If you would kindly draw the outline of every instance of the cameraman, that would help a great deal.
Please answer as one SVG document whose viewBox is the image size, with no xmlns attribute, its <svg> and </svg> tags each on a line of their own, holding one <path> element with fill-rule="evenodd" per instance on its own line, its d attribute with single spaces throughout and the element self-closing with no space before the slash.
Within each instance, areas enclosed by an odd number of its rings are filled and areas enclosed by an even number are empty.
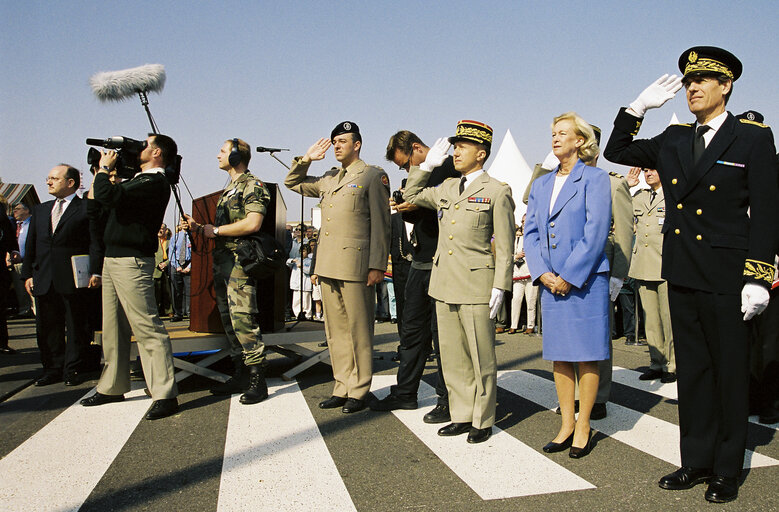
<svg viewBox="0 0 779 512">
<path fill-rule="evenodd" d="M 231 354 L 235 369 L 234 377 L 210 390 L 215 394 L 230 394 L 243 391 L 239 402 L 246 405 L 259 403 L 269 396 L 265 379 L 265 349 L 257 317 L 257 281 L 245 273 L 236 256 L 236 238 L 258 232 L 262 225 L 270 200 L 270 194 L 266 186 L 248 171 L 248 166 L 251 156 L 251 149 L 245 141 L 235 138 L 224 142 L 217 157 L 220 169 L 228 173 L 231 181 L 224 190 L 218 202 L 213 224 L 200 225 L 189 215 L 185 216 L 191 230 L 209 239 L 215 239 L 215 248 L 213 252 L 213 276 L 215 296 L 225 333 L 232 346 Z M 244 390 L 241 379 L 245 366 L 249 371 L 249 388 Z"/>
<path fill-rule="evenodd" d="M 131 179 L 113 185 L 108 176 L 117 163 L 117 152 L 112 150 L 103 152 L 99 163 L 100 167 L 93 182 L 91 195 L 109 212 L 104 237 L 106 249 L 102 278 L 103 290 L 103 348 L 105 365 L 95 394 L 80 401 L 83 406 L 94 406 L 124 400 L 124 393 L 130 391 L 129 355 L 131 333 L 135 335 L 148 390 L 154 401 L 144 418 L 152 420 L 172 415 L 178 411 L 177 394 L 170 338 L 158 315 L 153 284 L 154 255 L 157 248 L 157 233 L 162 222 L 171 192 L 163 168 L 174 163 L 177 153 L 176 143 L 168 136 L 151 134 L 139 156 L 141 171 Z"/>
</svg>

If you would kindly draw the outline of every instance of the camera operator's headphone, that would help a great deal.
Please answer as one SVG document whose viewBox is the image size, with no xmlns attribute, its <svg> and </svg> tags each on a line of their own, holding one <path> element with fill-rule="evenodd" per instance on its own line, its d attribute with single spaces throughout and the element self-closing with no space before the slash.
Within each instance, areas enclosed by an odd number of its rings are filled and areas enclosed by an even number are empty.
<svg viewBox="0 0 779 512">
<path fill-rule="evenodd" d="M 232 148 L 228 160 L 229 164 L 233 167 L 237 166 L 242 160 L 242 156 L 238 148 L 239 142 L 239 138 L 233 138 L 232 141 Z"/>
</svg>

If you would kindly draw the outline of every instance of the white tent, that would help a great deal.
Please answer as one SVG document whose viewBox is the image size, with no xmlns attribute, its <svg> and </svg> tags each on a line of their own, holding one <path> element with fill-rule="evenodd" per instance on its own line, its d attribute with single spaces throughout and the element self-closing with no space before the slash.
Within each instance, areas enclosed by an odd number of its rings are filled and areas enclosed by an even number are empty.
<svg viewBox="0 0 779 512">
<path fill-rule="evenodd" d="M 515 203 L 515 220 L 517 224 L 521 224 L 521 219 L 526 210 L 526 206 L 522 201 L 522 197 L 532 175 L 532 170 L 527 164 L 508 129 L 499 148 L 493 159 L 487 173 L 492 177 L 510 185 Z"/>
</svg>

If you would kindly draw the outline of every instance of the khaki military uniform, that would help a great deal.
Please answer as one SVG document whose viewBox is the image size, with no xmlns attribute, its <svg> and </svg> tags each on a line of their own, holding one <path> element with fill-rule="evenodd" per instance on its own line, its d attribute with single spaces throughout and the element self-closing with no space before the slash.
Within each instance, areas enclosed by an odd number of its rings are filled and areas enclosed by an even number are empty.
<svg viewBox="0 0 779 512">
<path fill-rule="evenodd" d="M 447 387 L 452 422 L 471 423 L 476 428 L 490 428 L 495 421 L 497 367 L 494 348 L 495 336 L 494 322 L 489 318 L 489 302 L 493 288 L 510 291 L 512 284 L 514 226 L 514 204 L 509 186 L 490 177 L 486 172 L 474 179 L 460 195 L 459 190 L 460 180 L 452 177 L 437 187 L 424 188 L 430 173 L 411 167 L 404 196 L 407 201 L 438 212 L 439 224 L 438 246 L 433 261 L 429 293 L 436 301 L 442 367 Z M 491 248 L 493 234 L 495 251 L 494 256 Z"/>
<path fill-rule="evenodd" d="M 248 366 L 264 363 L 265 349 L 257 317 L 258 311 L 256 281 L 245 273 L 235 254 L 236 241 L 234 237 L 217 236 L 213 254 L 214 286 L 217 305 L 226 335 L 231 344 L 233 358 L 243 357 L 244 363 Z M 236 222 L 246 218 L 249 213 L 258 213 L 265 216 L 270 199 L 270 194 L 266 186 L 258 179 L 246 171 L 228 185 L 223 192 L 217 205 L 214 225 L 218 227 Z"/>
<path fill-rule="evenodd" d="M 303 164 L 296 158 L 284 184 L 292 190 L 305 196 L 320 198 L 322 221 L 319 233 L 316 261 L 316 273 L 320 279 L 325 320 L 325 328 L 335 381 L 333 396 L 363 399 L 369 391 L 372 377 L 372 352 L 375 298 L 374 288 L 366 286 L 369 269 L 383 270 L 387 267 L 390 237 L 389 180 L 382 168 L 367 165 L 359 159 L 345 169 L 334 168 L 318 178 L 306 176 L 310 163 Z"/>
<path fill-rule="evenodd" d="M 665 221 L 665 202 L 662 188 L 658 188 L 656 197 L 652 201 L 652 191 L 644 189 L 637 192 L 633 198 L 633 213 L 635 218 L 636 238 L 630 269 L 629 276 L 637 280 L 639 285 L 639 294 L 646 319 L 645 327 L 650 354 L 650 369 L 667 372 L 676 372 L 667 283 L 661 277 L 663 235 L 661 231 Z"/>
</svg>

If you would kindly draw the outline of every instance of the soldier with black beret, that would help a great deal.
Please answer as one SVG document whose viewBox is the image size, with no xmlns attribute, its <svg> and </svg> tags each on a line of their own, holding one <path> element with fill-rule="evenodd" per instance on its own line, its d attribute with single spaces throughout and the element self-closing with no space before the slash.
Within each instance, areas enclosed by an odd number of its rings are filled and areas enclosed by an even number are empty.
<svg viewBox="0 0 779 512">
<path fill-rule="evenodd" d="M 774 274 L 774 258 L 779 242 L 776 228 L 779 167 L 771 129 L 755 120 L 738 119 L 726 111 L 726 103 L 742 70 L 742 64 L 732 53 L 717 47 L 697 46 L 682 53 L 678 64 L 684 78 L 665 75 L 645 89 L 629 107 L 620 110 L 604 154 L 610 160 L 622 164 L 658 169 L 667 205 L 664 227 L 662 278 L 669 283 L 669 298 L 678 377 L 681 468 L 659 480 L 660 488 L 685 490 L 703 482 L 709 482 L 705 497 L 710 502 L 729 502 L 738 496 L 738 481 L 744 461 L 748 416 L 749 347 L 747 321 L 767 307 Z M 674 96 L 684 84 L 688 105 L 697 123 L 672 125 L 653 139 L 635 140 L 646 110 L 659 107 Z"/>
</svg>

